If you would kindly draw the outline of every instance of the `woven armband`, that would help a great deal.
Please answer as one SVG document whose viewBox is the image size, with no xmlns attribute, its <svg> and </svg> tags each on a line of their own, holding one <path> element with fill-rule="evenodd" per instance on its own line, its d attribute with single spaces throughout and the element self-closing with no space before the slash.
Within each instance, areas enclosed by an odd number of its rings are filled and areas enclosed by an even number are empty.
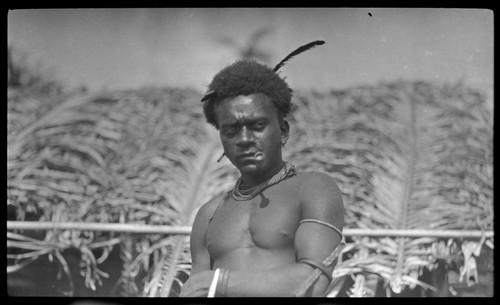
<svg viewBox="0 0 500 305">
<path fill-rule="evenodd" d="M 220 269 L 218 268 L 217 268 L 214 273 L 214 276 L 210 285 L 207 297 L 212 298 L 216 295 L 215 294 L 218 282 L 219 282 Z"/>
<path fill-rule="evenodd" d="M 217 288 L 215 294 L 216 297 L 225 297 L 227 292 L 227 288 L 229 277 L 229 269 L 221 269 L 221 273 L 219 277 L 219 282 L 218 280 Z"/>
<path fill-rule="evenodd" d="M 302 258 L 298 260 L 298 263 L 304 263 L 309 265 L 316 269 L 318 269 L 327 277 L 329 282 L 333 281 L 332 280 L 332 276 L 330 272 L 328 270 L 326 266 L 322 263 L 318 261 L 312 259 L 306 258 Z"/>
<path fill-rule="evenodd" d="M 315 219 L 304 219 L 299 222 L 299 224 L 310 222 L 308 223 L 314 223 L 322 225 L 327 227 L 335 231 L 336 232 L 343 238 L 343 236 L 342 231 L 333 225 L 323 221 Z"/>
</svg>

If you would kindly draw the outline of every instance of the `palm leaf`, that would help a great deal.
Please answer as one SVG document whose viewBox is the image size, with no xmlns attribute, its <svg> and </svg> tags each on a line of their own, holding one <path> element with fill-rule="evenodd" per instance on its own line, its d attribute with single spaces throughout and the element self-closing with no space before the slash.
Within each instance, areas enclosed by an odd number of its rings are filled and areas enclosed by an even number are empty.
<svg viewBox="0 0 500 305">
<path fill-rule="evenodd" d="M 206 128 L 198 130 L 205 134 L 206 140 L 201 143 L 185 137 L 181 134 L 178 135 L 173 148 L 156 157 L 155 162 L 162 170 L 167 171 L 167 180 L 157 190 L 162 193 L 172 208 L 179 215 L 175 219 L 175 225 L 191 225 L 198 208 L 205 202 L 231 187 L 235 179 L 235 171 L 229 165 L 227 161 L 219 163 L 215 161 L 222 151 L 220 144 L 217 139 L 217 134 L 213 128 Z M 172 251 L 169 251 L 169 256 L 161 261 L 155 268 L 156 275 L 154 280 L 157 284 L 146 290 L 149 296 L 170 296 L 171 288 L 180 273 L 189 274 L 190 258 L 188 244 L 183 237 L 165 237 L 172 240 Z"/>
<path fill-rule="evenodd" d="M 347 227 L 395 229 L 492 229 L 492 127 L 491 116 L 485 106 L 485 97 L 459 85 L 452 90 L 446 85 L 441 87 L 421 82 L 401 82 L 333 92 L 329 95 L 314 93 L 296 98 L 297 109 L 290 118 L 295 128 L 288 153 L 290 159 L 301 169 L 325 171 L 337 180 L 344 196 Z M 406 287 L 420 286 L 426 289 L 432 288 L 417 279 L 423 268 L 434 269 L 436 258 L 422 250 L 429 249 L 439 241 L 434 238 L 415 240 L 407 238 L 394 238 L 388 243 L 376 238 L 370 244 L 353 238 L 356 246 L 350 251 L 355 255 L 339 264 L 334 272 L 343 276 L 365 272 L 375 272 L 392 288 L 392 292 L 399 293 Z M 361 262 L 356 253 L 368 248 L 374 260 Z M 365 277 L 358 277 L 356 294 L 360 296 Z"/>
</svg>

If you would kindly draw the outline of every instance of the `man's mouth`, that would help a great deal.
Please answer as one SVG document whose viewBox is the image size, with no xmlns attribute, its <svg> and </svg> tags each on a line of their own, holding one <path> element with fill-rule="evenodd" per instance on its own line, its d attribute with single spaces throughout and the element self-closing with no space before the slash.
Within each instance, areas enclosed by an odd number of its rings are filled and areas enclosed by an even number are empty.
<svg viewBox="0 0 500 305">
<path fill-rule="evenodd" d="M 238 159 L 247 159 L 262 160 L 264 156 L 265 155 L 261 152 L 245 152 L 238 155 Z"/>
</svg>

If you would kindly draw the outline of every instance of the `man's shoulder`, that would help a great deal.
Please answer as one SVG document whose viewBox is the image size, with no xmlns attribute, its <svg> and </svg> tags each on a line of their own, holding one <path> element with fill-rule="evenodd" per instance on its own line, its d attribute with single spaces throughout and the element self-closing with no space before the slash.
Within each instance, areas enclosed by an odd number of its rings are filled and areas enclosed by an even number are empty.
<svg viewBox="0 0 500 305">
<path fill-rule="evenodd" d="M 313 188 L 320 187 L 327 187 L 329 186 L 338 189 L 338 186 L 333 177 L 332 177 L 326 173 L 318 171 L 307 171 L 305 172 L 298 172 L 297 175 L 298 180 L 301 187 Z"/>
<path fill-rule="evenodd" d="M 223 192 L 208 201 L 201 206 L 198 212 L 198 214 L 202 215 L 205 217 L 211 217 L 211 216 L 217 207 L 224 199 L 227 194 L 227 192 Z"/>
<path fill-rule="evenodd" d="M 319 201 L 324 202 L 326 198 L 326 202 L 337 202 L 342 205 L 342 196 L 341 191 L 339 187 L 334 178 L 326 173 L 317 171 L 310 171 L 308 172 L 301 172 L 297 174 L 298 181 L 299 185 L 299 194 L 301 201 L 306 202 L 315 201 Z"/>
</svg>

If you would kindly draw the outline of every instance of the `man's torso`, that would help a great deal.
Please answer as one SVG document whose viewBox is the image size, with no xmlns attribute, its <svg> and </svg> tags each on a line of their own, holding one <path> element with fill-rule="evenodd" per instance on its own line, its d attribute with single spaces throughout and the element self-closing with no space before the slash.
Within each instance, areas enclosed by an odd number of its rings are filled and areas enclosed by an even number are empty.
<svg viewBox="0 0 500 305">
<path fill-rule="evenodd" d="M 206 240 L 209 253 L 213 264 L 212 268 L 230 268 L 234 270 L 259 269 L 266 269 L 295 262 L 294 237 L 300 218 L 300 202 L 299 198 L 300 174 L 287 179 L 265 190 L 250 201 L 237 201 L 230 196 L 217 210 L 208 226 Z M 210 209 L 215 212 L 215 206 Z M 215 205 L 220 203 L 215 201 Z"/>
</svg>

